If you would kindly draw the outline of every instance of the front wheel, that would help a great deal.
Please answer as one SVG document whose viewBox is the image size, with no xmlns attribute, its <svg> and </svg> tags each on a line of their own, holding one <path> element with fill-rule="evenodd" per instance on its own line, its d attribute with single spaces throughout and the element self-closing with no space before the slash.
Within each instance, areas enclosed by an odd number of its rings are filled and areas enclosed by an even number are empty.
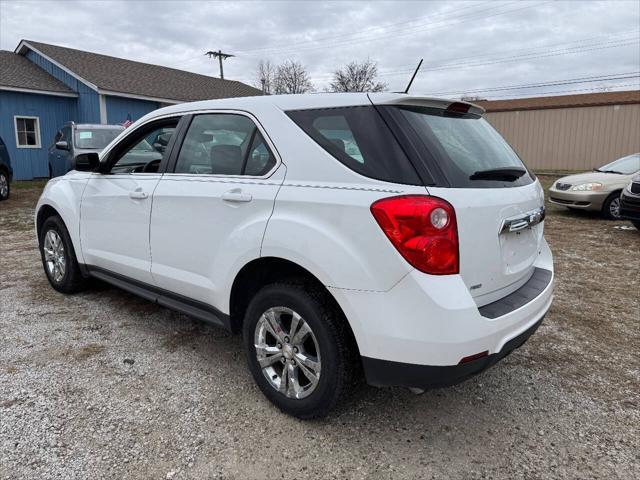
<svg viewBox="0 0 640 480">
<path fill-rule="evenodd" d="M 9 179 L 7 175 L 4 171 L 0 171 L 0 201 L 2 201 L 8 199 L 10 194 L 10 186 Z"/>
<path fill-rule="evenodd" d="M 261 289 L 250 303 L 244 320 L 243 333 L 250 371 L 263 394 L 283 412 L 302 419 L 308 419 L 326 415 L 335 405 L 347 386 L 351 383 L 355 361 L 353 348 L 350 344 L 346 322 L 341 313 L 331 306 L 322 292 L 294 284 L 274 284 Z"/>
<path fill-rule="evenodd" d="M 40 230 L 39 244 L 43 266 L 47 277 L 52 287 L 56 290 L 63 293 L 74 293 L 84 290 L 86 282 L 81 273 L 70 237 L 62 219 L 57 216 L 51 216 L 45 220 Z"/>
<path fill-rule="evenodd" d="M 605 201 L 603 205 L 602 213 L 604 217 L 613 220 L 620 220 L 620 194 L 619 190 L 618 192 L 613 192 Z"/>
</svg>

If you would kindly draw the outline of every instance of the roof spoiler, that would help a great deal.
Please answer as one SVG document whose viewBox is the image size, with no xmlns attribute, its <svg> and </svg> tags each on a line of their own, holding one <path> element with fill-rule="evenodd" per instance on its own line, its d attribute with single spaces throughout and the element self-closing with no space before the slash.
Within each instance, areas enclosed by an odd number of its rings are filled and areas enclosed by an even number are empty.
<svg viewBox="0 0 640 480">
<path fill-rule="evenodd" d="M 478 115 L 484 115 L 485 109 L 478 105 L 464 101 L 417 96 L 400 94 L 379 94 L 371 95 L 370 93 L 369 98 L 374 105 L 396 105 L 417 106 L 451 110 L 452 112 L 461 113 L 470 113 Z"/>
</svg>

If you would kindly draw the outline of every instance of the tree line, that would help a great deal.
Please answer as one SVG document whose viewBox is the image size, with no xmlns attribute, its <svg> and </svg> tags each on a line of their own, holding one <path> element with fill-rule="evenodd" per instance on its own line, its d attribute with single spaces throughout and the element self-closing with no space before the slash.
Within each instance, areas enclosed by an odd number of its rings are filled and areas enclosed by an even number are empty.
<svg viewBox="0 0 640 480">
<path fill-rule="evenodd" d="M 312 92 L 316 91 L 306 68 L 300 61 L 287 60 L 277 65 L 268 60 L 260 60 L 257 66 L 254 85 L 264 91 L 265 94 L 292 94 Z M 378 70 L 377 63 L 368 59 L 361 62 L 353 61 L 334 71 L 329 86 L 325 90 L 331 92 L 380 92 L 386 90 L 388 84 L 377 81 Z"/>
</svg>

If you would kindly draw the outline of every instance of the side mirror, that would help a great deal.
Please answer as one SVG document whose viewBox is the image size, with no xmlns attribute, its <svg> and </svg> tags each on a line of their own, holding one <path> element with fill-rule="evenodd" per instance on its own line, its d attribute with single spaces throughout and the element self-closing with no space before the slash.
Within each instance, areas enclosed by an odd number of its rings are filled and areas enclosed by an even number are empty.
<svg viewBox="0 0 640 480">
<path fill-rule="evenodd" d="M 97 171 L 100 164 L 98 154 L 95 152 L 80 154 L 75 157 L 75 169 L 79 171 L 83 171 L 90 172 Z"/>
<path fill-rule="evenodd" d="M 56 149 L 63 150 L 70 150 L 67 141 L 63 140 L 59 140 L 61 141 L 57 141 L 55 144 Z"/>
</svg>

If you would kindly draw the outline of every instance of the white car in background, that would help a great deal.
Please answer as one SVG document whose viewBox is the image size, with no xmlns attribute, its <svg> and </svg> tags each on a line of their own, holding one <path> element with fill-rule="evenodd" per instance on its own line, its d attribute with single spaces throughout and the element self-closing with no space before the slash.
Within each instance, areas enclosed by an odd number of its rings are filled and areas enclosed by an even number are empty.
<svg viewBox="0 0 640 480">
<path fill-rule="evenodd" d="M 155 302 L 244 335 L 249 367 L 262 392 L 283 411 L 304 419 L 327 414 L 362 366 L 368 383 L 423 388 L 455 384 L 487 368 L 522 344 L 539 326 L 553 299 L 553 257 L 543 236 L 544 198 L 540 184 L 496 131 L 482 117 L 482 108 L 462 102 L 387 93 L 297 95 L 226 99 L 171 106 L 146 115 L 115 139 L 102 153 L 79 156 L 76 171 L 48 183 L 37 205 L 36 228 L 45 272 L 54 289 L 70 294 L 86 287 L 88 277 L 98 278 Z M 161 159 L 144 162 L 135 156 L 136 146 L 159 130 L 172 135 Z"/>
<path fill-rule="evenodd" d="M 592 171 L 571 175 L 558 179 L 549 190 L 550 202 L 576 210 L 586 210 L 600 212 L 604 218 L 616 220 L 620 219 L 620 197 L 623 190 L 640 171 L 640 152 L 625 156 Z"/>
</svg>

